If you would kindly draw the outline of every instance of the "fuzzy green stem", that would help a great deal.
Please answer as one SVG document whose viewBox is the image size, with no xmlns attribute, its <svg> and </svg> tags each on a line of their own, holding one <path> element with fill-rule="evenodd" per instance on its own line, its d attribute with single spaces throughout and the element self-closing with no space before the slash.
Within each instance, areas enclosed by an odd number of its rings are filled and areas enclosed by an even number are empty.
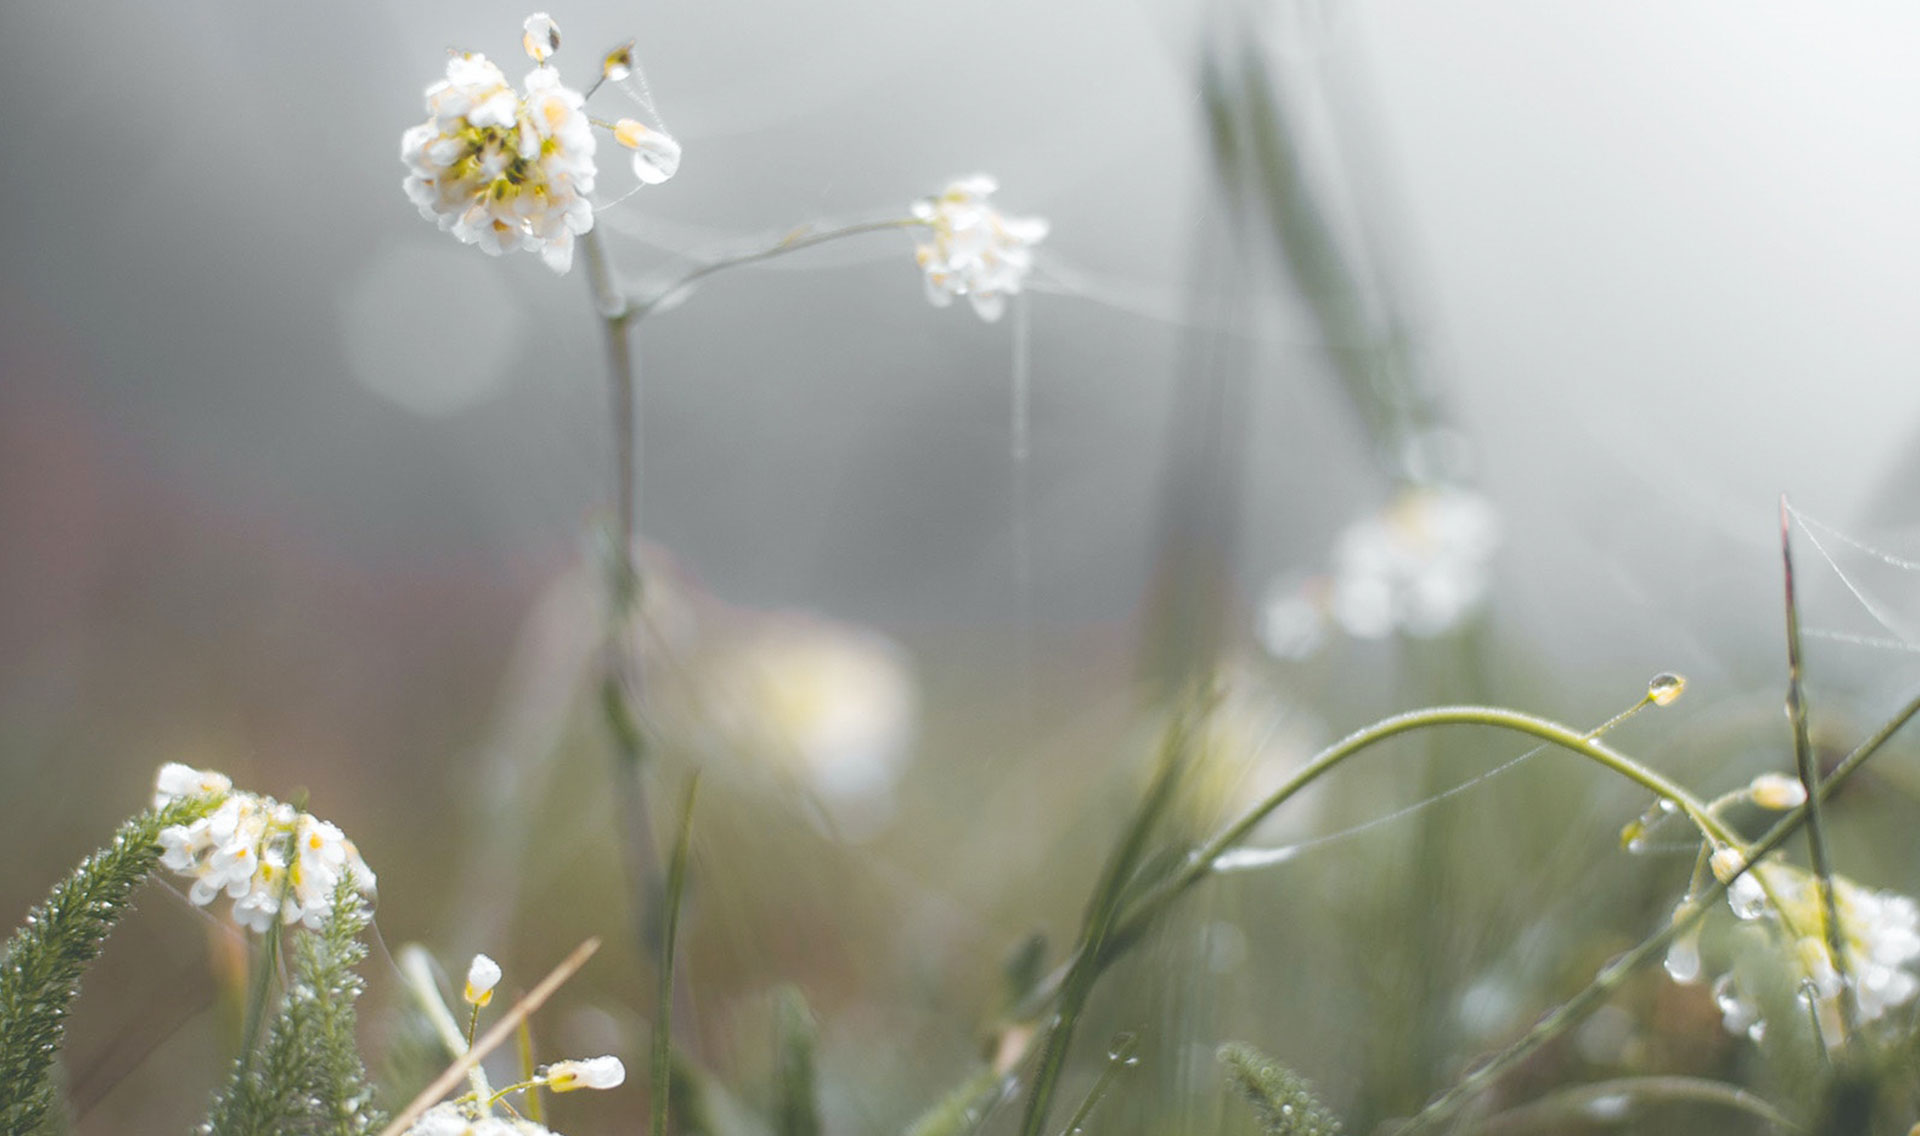
<svg viewBox="0 0 1920 1136">
<path fill-rule="evenodd" d="M 630 314 L 632 319 L 641 319 L 698 281 L 725 269 L 768 260 L 840 239 L 871 233 L 924 227 L 924 223 L 911 217 L 856 223 L 833 229 L 814 232 L 803 226 L 789 232 L 771 245 L 715 258 L 700 265 L 656 290 L 651 296 L 634 304 Z"/>
<path fill-rule="evenodd" d="M 57 1094 L 49 1073 L 64 1040 L 67 1017 L 85 972 L 161 856 L 158 835 L 169 826 L 188 824 L 219 807 L 221 796 L 177 800 L 160 809 L 147 811 L 121 825 L 108 846 L 90 855 L 33 910 L 0 950 L 0 1132 L 34 1132 L 56 1105 Z"/>
</svg>

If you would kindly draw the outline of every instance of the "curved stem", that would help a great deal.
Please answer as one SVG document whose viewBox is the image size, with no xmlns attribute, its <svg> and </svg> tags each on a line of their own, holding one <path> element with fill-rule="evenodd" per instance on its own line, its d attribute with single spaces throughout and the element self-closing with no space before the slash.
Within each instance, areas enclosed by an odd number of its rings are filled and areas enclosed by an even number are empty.
<svg viewBox="0 0 1920 1136">
<path fill-rule="evenodd" d="M 1737 834 L 1683 787 L 1602 742 L 1592 735 L 1550 720 L 1503 708 L 1472 706 L 1429 708 L 1390 717 L 1352 734 L 1322 752 L 1280 788 L 1192 855 L 1185 868 L 1136 902 L 1113 939 L 1125 945 L 1179 895 L 1212 872 L 1215 860 L 1239 843 L 1280 805 L 1341 763 L 1377 743 L 1397 735 L 1429 727 L 1465 724 L 1505 729 L 1539 738 L 1615 771 L 1677 805 L 1712 840 L 1738 848 L 1746 847 Z"/>
<path fill-rule="evenodd" d="M 1645 1076 L 1623 1078 L 1570 1087 L 1539 1099 L 1493 1115 L 1478 1124 L 1482 1132 L 1537 1126 L 1547 1127 L 1551 1122 L 1578 1119 L 1583 1115 L 1599 1121 L 1601 1106 L 1611 1099 L 1637 1098 L 1657 1103 L 1684 1103 L 1714 1105 L 1745 1113 L 1785 1132 L 1803 1132 L 1802 1128 L 1765 1099 L 1740 1087 L 1701 1078 L 1678 1076 Z"/>
<path fill-rule="evenodd" d="M 772 259 L 836 240 L 870 233 L 924 227 L 924 223 L 911 217 L 878 221 L 860 222 L 828 230 L 810 231 L 804 226 L 792 230 L 772 245 L 707 261 L 657 290 L 649 298 L 633 303 L 629 313 L 631 319 L 643 318 L 666 301 L 702 279 L 725 269 Z"/>
</svg>

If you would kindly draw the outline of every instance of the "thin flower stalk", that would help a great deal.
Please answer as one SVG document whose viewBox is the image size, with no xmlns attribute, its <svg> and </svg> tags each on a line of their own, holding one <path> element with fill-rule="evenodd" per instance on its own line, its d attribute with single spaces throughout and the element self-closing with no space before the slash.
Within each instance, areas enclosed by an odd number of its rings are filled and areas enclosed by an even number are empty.
<svg viewBox="0 0 1920 1136">
<path fill-rule="evenodd" d="M 1118 944 L 1127 945 L 1151 924 L 1173 900 L 1211 873 L 1215 861 L 1242 842 L 1271 812 L 1344 761 L 1382 741 L 1412 731 L 1447 725 L 1476 725 L 1504 729 L 1536 737 L 1610 769 L 1647 788 L 1660 798 L 1672 801 L 1712 842 L 1736 848 L 1746 847 L 1737 834 L 1687 789 L 1586 733 L 1547 719 L 1503 708 L 1476 706 L 1430 708 L 1390 717 L 1354 733 L 1320 753 L 1287 782 L 1192 855 L 1186 867 L 1136 902 L 1114 937 Z"/>
<path fill-rule="evenodd" d="M 878 232 L 923 228 L 926 222 L 910 217 L 858 222 L 825 230 L 816 230 L 803 226 L 790 231 L 771 243 L 735 253 L 723 254 L 707 260 L 654 290 L 647 298 L 633 302 L 632 318 L 640 319 L 683 296 L 687 289 L 707 277 L 724 270 L 769 260 L 835 241 Z"/>
</svg>

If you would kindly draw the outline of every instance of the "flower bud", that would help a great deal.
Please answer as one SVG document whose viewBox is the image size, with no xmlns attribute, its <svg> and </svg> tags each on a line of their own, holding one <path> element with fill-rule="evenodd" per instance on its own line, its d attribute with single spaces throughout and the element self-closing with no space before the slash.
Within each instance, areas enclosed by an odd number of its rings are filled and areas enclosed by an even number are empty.
<svg viewBox="0 0 1920 1136">
<path fill-rule="evenodd" d="M 497 962 L 484 954 L 476 954 L 469 967 L 464 994 L 465 1001 L 477 1008 L 486 1006 L 490 1003 L 494 989 L 503 974 Z"/>
<path fill-rule="evenodd" d="M 634 151 L 633 168 L 638 179 L 646 184 L 659 184 L 671 178 L 677 170 L 681 159 L 681 145 L 664 132 L 650 128 L 633 118 L 624 118 L 615 123 L 615 139 L 623 146 Z"/>
<path fill-rule="evenodd" d="M 612 1089 L 623 1083 L 625 1078 L 625 1067 L 618 1057 L 608 1055 L 582 1060 L 569 1060 L 557 1062 L 548 1067 L 544 1077 L 547 1087 L 553 1092 L 567 1092 L 582 1089 Z"/>
<path fill-rule="evenodd" d="M 603 75 L 605 79 L 616 83 L 623 81 L 631 75 L 634 64 L 634 41 L 630 40 L 609 52 L 603 61 Z"/>
<path fill-rule="evenodd" d="M 556 52 L 560 44 L 560 38 L 556 22 L 546 12 L 538 12 L 528 17 L 524 24 L 523 46 L 529 56 L 537 62 L 543 64 Z"/>
<path fill-rule="evenodd" d="M 1677 700 L 1684 691 L 1686 684 L 1684 676 L 1670 672 L 1664 672 L 1654 677 L 1649 684 L 1647 697 L 1658 706 L 1666 706 Z"/>
<path fill-rule="evenodd" d="M 1807 796 L 1804 785 L 1796 778 L 1770 772 L 1759 775 L 1751 783 L 1748 790 L 1750 798 L 1762 808 L 1779 811 L 1795 808 L 1805 803 Z"/>
</svg>

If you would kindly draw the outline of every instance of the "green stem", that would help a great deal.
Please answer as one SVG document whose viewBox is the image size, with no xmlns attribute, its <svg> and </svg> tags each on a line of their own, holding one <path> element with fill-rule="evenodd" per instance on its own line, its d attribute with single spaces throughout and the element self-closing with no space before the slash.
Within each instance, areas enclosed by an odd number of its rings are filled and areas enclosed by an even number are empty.
<svg viewBox="0 0 1920 1136">
<path fill-rule="evenodd" d="M 1045 1031 L 1021 1127 L 1021 1136 L 1041 1136 L 1078 1020 L 1107 961 L 1109 940 L 1117 933 L 1127 890 L 1147 852 L 1148 840 L 1169 805 L 1193 734 L 1211 706 L 1176 713 L 1163 740 L 1156 776 L 1105 867 L 1088 904 L 1078 945 L 1061 983 L 1053 1021 Z"/>
<path fill-rule="evenodd" d="M 1181 894 L 1212 872 L 1215 860 L 1238 844 L 1273 811 L 1317 779 L 1359 752 L 1397 735 L 1429 727 L 1465 724 L 1505 729 L 1539 738 L 1615 771 L 1677 805 L 1712 841 L 1745 849 L 1738 835 L 1686 789 L 1592 736 L 1551 720 L 1499 707 L 1455 706 L 1424 709 L 1390 717 L 1356 732 L 1317 755 L 1289 781 L 1191 856 L 1185 868 L 1136 902 L 1114 936 L 1117 945 L 1129 944 Z"/>
<path fill-rule="evenodd" d="M 671 1092 L 671 1025 L 674 996 L 676 940 L 689 859 L 694 808 L 699 785 L 699 775 L 697 771 L 689 781 L 680 812 L 678 836 L 667 872 L 664 917 L 659 952 L 657 995 L 657 1020 L 653 1030 L 651 1058 L 651 1136 L 666 1136 Z"/>
<path fill-rule="evenodd" d="M 536 1066 L 530 1021 L 523 1017 L 516 1029 L 517 1046 L 523 1077 L 529 1084 L 526 1094 L 525 1105 L 528 1118 L 538 1124 L 544 1124 L 545 1116 L 540 1086 L 534 1082 Z"/>
<path fill-rule="evenodd" d="M 811 232 L 804 227 L 793 230 L 771 245 L 741 253 L 723 256 L 702 264 L 658 289 L 648 298 L 633 304 L 630 314 L 633 319 L 643 318 L 667 301 L 700 280 L 725 269 L 768 260 L 839 239 L 870 233 L 924 227 L 924 223 L 912 217 L 855 223 L 830 230 Z"/>
<path fill-rule="evenodd" d="M 601 320 L 607 360 L 614 449 L 615 546 L 610 567 L 609 606 L 601 696 L 602 711 L 614 746 L 614 781 L 625 823 L 620 826 L 633 902 L 636 939 L 645 949 L 656 872 L 654 841 L 644 773 L 646 753 L 644 731 L 635 712 L 644 695 L 644 675 L 633 652 L 632 631 L 642 588 L 634 547 L 639 523 L 638 484 L 638 374 L 631 343 L 631 326 L 638 315 L 627 296 L 620 290 L 610 257 L 596 229 L 580 237 L 590 289 Z"/>
<path fill-rule="evenodd" d="M 1069 1119 L 1062 1132 L 1062 1136 L 1080 1136 L 1092 1111 L 1108 1093 L 1119 1074 L 1137 1064 L 1138 1036 L 1129 1032 L 1117 1035 L 1109 1051 L 1107 1062 L 1093 1085 Z"/>
<path fill-rule="evenodd" d="M 297 833 L 289 831 L 284 838 L 283 854 L 286 862 L 276 897 L 276 903 L 269 927 L 262 937 L 262 949 L 256 961 L 257 968 L 244 1021 L 239 1060 L 233 1083 L 237 1089 L 244 1084 L 250 1071 L 265 1018 L 272 980 L 277 970 L 282 931 L 281 914 L 291 893 L 297 859 Z"/>
<path fill-rule="evenodd" d="M 1623 1078 L 1572 1087 L 1489 1117 L 1479 1123 L 1480 1132 L 1533 1127 L 1557 1131 L 1552 1125 L 1585 1119 L 1592 1123 L 1602 1119 L 1593 1112 L 1596 1105 L 1611 1098 L 1635 1098 L 1655 1103 L 1698 1104 L 1711 1105 L 1745 1113 L 1785 1132 L 1803 1132 L 1802 1128 L 1765 1099 L 1739 1087 L 1701 1078 L 1678 1076 L 1645 1076 Z"/>
<path fill-rule="evenodd" d="M 1780 527 L 1786 612 L 1786 631 L 1789 668 L 1789 682 L 1786 708 L 1792 727 L 1798 776 L 1808 797 L 1806 831 L 1811 865 L 1817 878 L 1822 904 L 1825 943 L 1841 985 L 1840 1010 L 1847 1045 L 1858 1031 L 1858 1008 L 1843 940 L 1818 790 L 1820 777 L 1811 746 L 1802 677 L 1802 660 L 1791 543 L 1791 514 L 1787 499 L 1783 494 L 1780 500 Z"/>
<path fill-rule="evenodd" d="M 463 1035 L 452 1012 L 442 998 L 434 973 L 434 962 L 424 949 L 414 944 L 402 948 L 398 960 L 399 969 L 406 987 L 450 1058 L 457 1059 L 472 1049 L 468 1038 Z M 469 1085 L 476 1099 L 487 1100 L 494 1095 L 482 1065 L 476 1062 L 468 1071 Z"/>
</svg>

